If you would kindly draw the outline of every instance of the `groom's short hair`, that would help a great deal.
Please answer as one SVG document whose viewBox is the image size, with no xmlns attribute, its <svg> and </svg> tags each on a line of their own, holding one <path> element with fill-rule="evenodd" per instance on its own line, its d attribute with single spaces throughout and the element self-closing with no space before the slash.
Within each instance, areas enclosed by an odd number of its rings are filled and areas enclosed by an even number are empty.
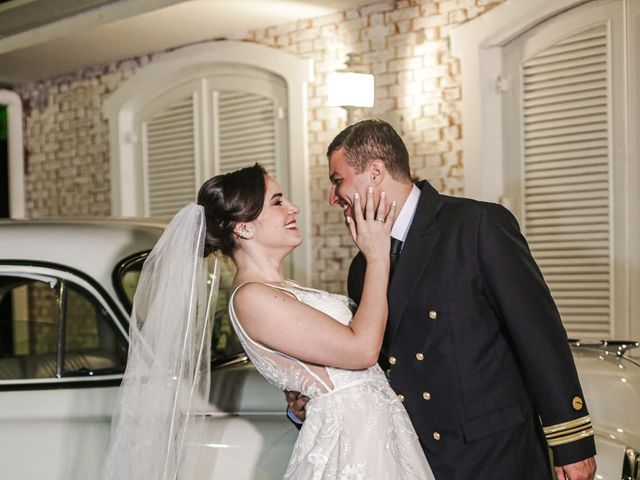
<svg viewBox="0 0 640 480">
<path fill-rule="evenodd" d="M 382 120 L 376 119 L 369 119 L 352 124 L 340 132 L 333 140 L 327 149 L 327 158 L 331 157 L 332 153 L 339 149 L 344 147 L 344 153 L 348 164 L 356 169 L 356 173 L 362 173 L 371 161 L 378 159 L 382 161 L 392 178 L 397 181 L 410 182 L 411 178 L 408 152 L 404 143 L 398 134 L 390 124 Z"/>
</svg>

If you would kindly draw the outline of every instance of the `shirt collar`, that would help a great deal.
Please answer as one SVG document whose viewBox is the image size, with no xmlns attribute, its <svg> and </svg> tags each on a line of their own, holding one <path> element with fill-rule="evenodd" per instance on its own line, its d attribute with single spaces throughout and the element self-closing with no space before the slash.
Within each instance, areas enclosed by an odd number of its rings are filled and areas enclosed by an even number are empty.
<svg viewBox="0 0 640 480">
<path fill-rule="evenodd" d="M 421 190 L 414 184 L 403 206 L 398 215 L 392 228 L 391 236 L 403 242 L 405 241 L 411 224 L 416 211 Z"/>
</svg>

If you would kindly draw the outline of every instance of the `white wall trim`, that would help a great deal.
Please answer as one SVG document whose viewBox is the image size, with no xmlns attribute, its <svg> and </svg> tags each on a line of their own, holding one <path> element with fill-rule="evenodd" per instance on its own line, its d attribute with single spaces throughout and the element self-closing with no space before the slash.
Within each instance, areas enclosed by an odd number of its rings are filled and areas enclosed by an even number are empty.
<svg viewBox="0 0 640 480">
<path fill-rule="evenodd" d="M 23 112 L 21 99 L 17 93 L 9 90 L 0 89 L 0 104 L 7 106 L 8 126 L 8 161 L 9 183 L 10 196 L 9 200 L 10 218 L 25 218 L 26 214 L 25 201 L 25 184 L 24 171 L 23 138 L 22 124 L 23 120 Z"/>
<path fill-rule="evenodd" d="M 311 206 L 308 188 L 309 183 L 307 117 L 307 83 L 312 80 L 312 61 L 300 58 L 280 50 L 255 43 L 232 41 L 213 41 L 185 47 L 155 56 L 153 61 L 120 86 L 104 104 L 103 111 L 109 122 L 112 216 L 140 216 L 144 213 L 139 206 L 134 189 L 126 186 L 142 183 L 130 181 L 136 177 L 134 125 L 135 113 L 161 93 L 189 79 L 215 73 L 215 65 L 220 63 L 244 65 L 270 72 L 283 78 L 286 82 L 288 95 L 288 148 L 290 188 L 289 196 L 306 214 L 300 217 L 304 244 L 293 252 L 294 278 L 308 284 L 311 271 Z"/>
<path fill-rule="evenodd" d="M 482 200 L 495 202 L 504 201 L 502 121 L 503 111 L 501 88 L 506 87 L 499 82 L 502 71 L 502 47 L 514 38 L 548 18 L 584 3 L 590 0 L 508 0 L 483 15 L 452 30 L 451 35 L 452 54 L 460 59 L 462 84 L 462 119 L 464 127 L 463 144 L 463 154 L 465 185 L 465 196 Z"/>
<path fill-rule="evenodd" d="M 627 223 L 628 235 L 627 251 L 629 260 L 629 288 L 627 292 L 629 299 L 629 310 L 625 313 L 630 320 L 629 324 L 623 332 L 627 338 L 640 339 L 640 320 L 636 312 L 640 312 L 640 296 L 636 293 L 640 291 L 640 251 L 637 247 L 637 240 L 640 236 L 640 139 L 637 134 L 640 130 L 640 70 L 640 17 L 640 1 L 625 2 L 627 25 L 627 46 L 637 46 L 626 50 L 627 60 L 626 65 L 628 73 L 628 89 L 629 98 L 627 110 L 626 135 L 628 139 L 628 161 L 629 167 L 627 188 L 629 193 L 628 204 L 629 219 Z M 640 359 L 640 352 L 636 351 L 634 356 Z"/>
<path fill-rule="evenodd" d="M 586 3 L 605 4 L 613 0 L 506 0 L 506 2 L 474 20 L 456 27 L 451 33 L 452 54 L 460 59 L 462 84 L 463 154 L 466 196 L 489 201 L 509 203 L 504 197 L 503 171 L 506 162 L 503 146 L 503 95 L 499 92 L 498 79 L 503 73 L 503 49 L 511 40 L 549 18 Z M 616 292 L 627 298 L 615 300 L 616 318 L 611 319 L 612 334 L 617 337 L 640 338 L 640 323 L 633 317 L 640 307 L 640 297 L 636 293 L 640 288 L 640 251 L 633 242 L 640 234 L 640 217 L 637 213 L 640 200 L 640 141 L 632 132 L 638 132 L 640 99 L 640 64 L 635 46 L 640 44 L 640 4 L 635 0 L 622 0 L 625 20 L 626 51 L 620 53 L 626 56 L 627 98 L 626 111 L 627 116 L 622 135 L 626 140 L 625 145 L 618 145 L 621 158 L 627 160 L 627 196 L 620 200 L 623 204 L 619 210 L 626 212 L 626 218 L 613 219 L 620 227 L 615 240 L 614 278 L 618 285 Z"/>
</svg>

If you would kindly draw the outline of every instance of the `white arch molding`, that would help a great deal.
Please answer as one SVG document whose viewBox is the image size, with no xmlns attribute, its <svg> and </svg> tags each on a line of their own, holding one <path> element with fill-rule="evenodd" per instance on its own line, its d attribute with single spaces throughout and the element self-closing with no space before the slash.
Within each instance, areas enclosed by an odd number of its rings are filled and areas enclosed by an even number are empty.
<svg viewBox="0 0 640 480">
<path fill-rule="evenodd" d="M 22 118 L 23 112 L 21 99 L 17 93 L 9 90 L 0 89 L 0 105 L 4 105 L 7 107 L 8 127 L 8 146 L 9 202 L 9 208 L 10 218 L 25 218 L 26 214 L 25 201 L 25 189 L 23 145 Z"/>
<path fill-rule="evenodd" d="M 619 257 L 615 261 L 617 272 L 614 278 L 624 299 L 617 307 L 618 317 L 613 319 L 614 335 L 620 338 L 639 338 L 640 324 L 633 315 L 640 310 L 640 296 L 635 294 L 640 288 L 640 252 L 632 241 L 640 236 L 640 224 L 637 205 L 640 205 L 640 138 L 632 133 L 640 130 L 640 61 L 637 47 L 640 43 L 640 2 L 635 0 L 507 0 L 500 5 L 483 15 L 452 30 L 451 37 L 452 54 L 460 59 L 462 86 L 463 155 L 466 196 L 482 200 L 505 203 L 503 169 L 505 162 L 503 134 L 503 90 L 510 88 L 501 77 L 503 70 L 503 49 L 510 41 L 544 21 L 573 8 L 589 3 L 604 5 L 618 1 L 623 5 L 626 42 L 624 53 L 626 64 L 626 105 L 617 105 L 625 111 L 626 121 L 623 126 L 626 152 L 621 156 L 627 160 L 626 182 L 627 196 L 623 198 L 624 209 L 629 215 L 617 223 L 622 226 L 616 240 Z"/>
<path fill-rule="evenodd" d="M 155 97 L 186 80 L 214 73 L 216 64 L 236 64 L 260 69 L 283 78 L 287 84 L 288 106 L 288 165 L 290 182 L 289 196 L 301 209 L 303 213 L 298 220 L 305 243 L 293 252 L 294 278 L 300 281 L 309 283 L 311 268 L 311 235 L 309 181 L 307 123 L 307 83 L 312 80 L 312 61 L 294 56 L 284 51 L 253 43 L 233 41 L 213 41 L 185 47 L 156 56 L 153 61 L 120 86 L 104 104 L 103 111 L 109 122 L 110 136 L 111 207 L 113 216 L 142 216 L 136 198 L 135 165 L 135 113 Z"/>
<path fill-rule="evenodd" d="M 507 43 L 546 19 L 591 0 L 508 0 L 485 14 L 452 30 L 450 38 L 452 54 L 460 59 L 462 84 L 463 155 L 465 186 L 465 196 L 491 202 L 502 202 L 504 194 L 503 165 L 503 140 L 502 129 L 503 121 L 502 88 L 508 88 L 502 81 L 502 49 Z"/>
</svg>

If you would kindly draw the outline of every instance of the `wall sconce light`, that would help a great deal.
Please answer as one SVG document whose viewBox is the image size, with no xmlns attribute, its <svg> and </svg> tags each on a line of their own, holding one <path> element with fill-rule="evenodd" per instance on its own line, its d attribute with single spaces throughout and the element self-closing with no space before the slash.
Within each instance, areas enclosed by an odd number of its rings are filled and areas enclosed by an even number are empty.
<svg viewBox="0 0 640 480">
<path fill-rule="evenodd" d="M 328 75 L 328 106 L 355 107 L 364 107 L 371 108 L 374 104 L 374 76 L 370 74 L 347 72 L 335 72 Z"/>
<path fill-rule="evenodd" d="M 347 119 L 348 123 L 352 123 L 353 109 L 357 107 L 361 107 L 370 108 L 374 106 L 374 76 L 370 74 L 356 72 L 361 62 L 360 55 L 348 54 L 346 64 L 347 70 L 330 73 L 327 80 L 328 92 L 328 97 L 327 102 L 328 106 L 339 106 L 344 108 L 347 112 Z"/>
</svg>

